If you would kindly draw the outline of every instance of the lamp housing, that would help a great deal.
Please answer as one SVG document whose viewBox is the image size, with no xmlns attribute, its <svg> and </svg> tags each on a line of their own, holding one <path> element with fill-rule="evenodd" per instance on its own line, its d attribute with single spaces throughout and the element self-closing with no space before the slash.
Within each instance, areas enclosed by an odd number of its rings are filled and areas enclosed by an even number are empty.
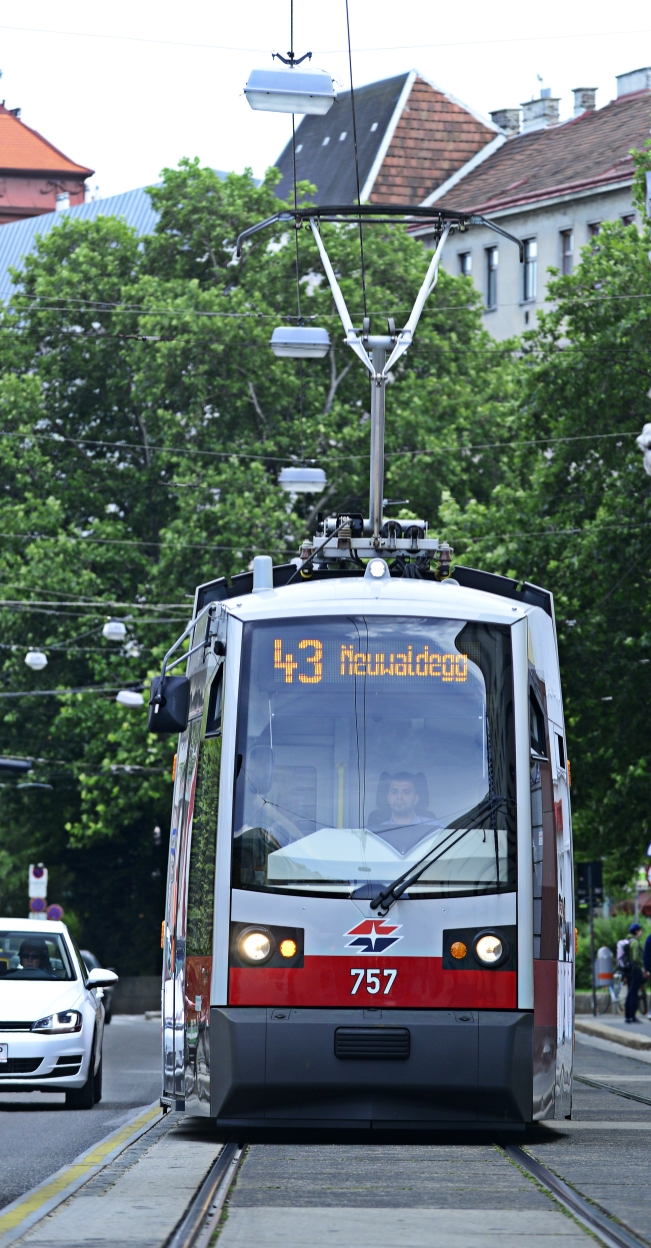
<svg viewBox="0 0 651 1248">
<path fill-rule="evenodd" d="M 287 113 L 323 115 L 327 113 L 336 99 L 332 78 L 327 71 L 316 69 L 299 69 L 288 66 L 273 65 L 269 67 L 252 70 L 243 92 L 253 110 Z"/>
<path fill-rule="evenodd" d="M 278 480 L 279 485 L 288 492 L 293 494 L 304 493 L 320 493 L 327 485 L 326 475 L 323 469 L 300 466 L 302 467 L 286 467 L 281 470 Z"/>
<path fill-rule="evenodd" d="M 327 330 L 323 328 L 310 326 L 285 326 L 274 329 L 270 342 L 271 349 L 277 358 L 321 359 L 326 356 L 330 348 L 330 338 Z"/>
</svg>

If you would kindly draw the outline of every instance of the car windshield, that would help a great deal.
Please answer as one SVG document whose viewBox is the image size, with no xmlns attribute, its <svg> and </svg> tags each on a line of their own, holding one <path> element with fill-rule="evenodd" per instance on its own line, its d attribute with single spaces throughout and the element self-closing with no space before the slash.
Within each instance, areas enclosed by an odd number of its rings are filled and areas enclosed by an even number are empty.
<svg viewBox="0 0 651 1248">
<path fill-rule="evenodd" d="M 67 981 L 76 979 L 69 953 L 62 935 L 59 932 L 45 935 L 33 933 L 27 928 L 0 932 L 0 976 L 5 980 L 28 980 Z"/>
<path fill-rule="evenodd" d="M 411 897 L 502 891 L 515 887 L 515 779 L 510 634 L 508 627 L 428 618 L 345 618 L 245 624 L 239 708 L 233 851 L 233 887 L 366 898 L 431 852 L 435 860 L 409 890 Z M 495 813 L 472 822 L 472 812 L 497 795 L 505 800 Z M 450 835 L 453 828 L 469 825 L 469 830 Z"/>
</svg>

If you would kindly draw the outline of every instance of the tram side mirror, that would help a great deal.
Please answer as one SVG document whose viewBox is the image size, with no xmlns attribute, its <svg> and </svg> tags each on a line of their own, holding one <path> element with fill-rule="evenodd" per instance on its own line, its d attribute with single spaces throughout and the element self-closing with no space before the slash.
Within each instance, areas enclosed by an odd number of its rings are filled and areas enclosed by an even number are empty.
<svg viewBox="0 0 651 1248">
<path fill-rule="evenodd" d="M 148 731 L 159 734 L 184 732 L 188 725 L 190 684 L 188 676 L 166 676 L 164 678 L 156 677 L 152 680 L 148 712 Z"/>
<path fill-rule="evenodd" d="M 262 795 L 266 794 L 272 786 L 274 775 L 274 752 L 269 746 L 259 745 L 249 751 L 245 764 L 247 778 L 254 791 Z"/>
</svg>

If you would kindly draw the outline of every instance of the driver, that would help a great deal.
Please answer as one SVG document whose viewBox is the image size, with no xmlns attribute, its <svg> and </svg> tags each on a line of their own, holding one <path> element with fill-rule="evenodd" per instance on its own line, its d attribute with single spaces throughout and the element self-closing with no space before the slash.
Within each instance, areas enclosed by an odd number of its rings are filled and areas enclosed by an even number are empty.
<svg viewBox="0 0 651 1248">
<path fill-rule="evenodd" d="M 428 830 L 442 825 L 425 810 L 422 815 L 418 812 L 420 800 L 414 777 L 408 772 L 395 773 L 390 781 L 386 797 L 390 812 L 390 818 L 381 824 L 375 832 L 401 853 L 404 854 L 427 835 L 424 825 L 428 825 Z"/>
<path fill-rule="evenodd" d="M 52 968 L 47 947 L 45 940 L 40 940 L 33 938 L 27 938 L 21 942 L 19 953 L 21 968 L 27 970 L 36 970 L 51 974 Z"/>
</svg>

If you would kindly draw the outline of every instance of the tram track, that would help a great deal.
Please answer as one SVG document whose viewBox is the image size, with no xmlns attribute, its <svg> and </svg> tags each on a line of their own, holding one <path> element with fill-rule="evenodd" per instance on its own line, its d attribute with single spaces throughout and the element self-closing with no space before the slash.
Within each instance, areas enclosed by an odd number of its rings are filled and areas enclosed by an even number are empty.
<svg viewBox="0 0 651 1248">
<path fill-rule="evenodd" d="M 581 1075 L 574 1074 L 573 1078 L 576 1081 L 598 1090 L 604 1090 L 621 1097 L 630 1100 L 647 1105 L 651 1105 L 651 1098 L 647 1097 L 618 1088 L 613 1085 Z"/>
<path fill-rule="evenodd" d="M 590 1231 L 608 1248 L 649 1248 L 648 1241 L 642 1239 L 624 1227 L 610 1214 L 599 1207 L 533 1157 L 520 1146 L 504 1144 L 500 1146 L 505 1154 L 518 1166 L 551 1194 L 554 1198 L 560 1204 Z"/>
<path fill-rule="evenodd" d="M 180 1223 L 165 1244 L 163 1248 L 206 1248 L 210 1241 L 219 1222 L 222 1210 L 246 1150 L 246 1144 L 228 1143 L 223 1148 L 207 1175 Z"/>
</svg>

